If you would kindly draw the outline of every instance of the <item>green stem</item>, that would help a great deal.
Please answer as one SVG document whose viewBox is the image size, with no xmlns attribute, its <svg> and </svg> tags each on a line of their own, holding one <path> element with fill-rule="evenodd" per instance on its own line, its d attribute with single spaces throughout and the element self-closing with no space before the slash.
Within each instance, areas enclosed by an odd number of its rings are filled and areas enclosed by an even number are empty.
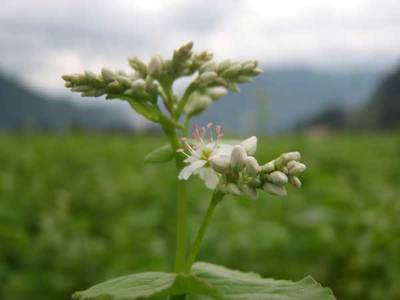
<svg viewBox="0 0 400 300">
<path fill-rule="evenodd" d="M 183 131 L 183 135 L 187 137 L 189 134 L 190 118 L 188 115 L 186 115 L 184 121 L 183 125 L 184 127 Z"/>
<path fill-rule="evenodd" d="M 178 103 L 177 107 L 174 113 L 173 112 L 173 116 L 175 120 L 179 120 L 184 108 L 186 105 L 192 92 L 195 90 L 196 86 L 194 83 L 191 83 L 185 91 L 183 95 Z"/>
<path fill-rule="evenodd" d="M 184 181 L 178 180 L 177 183 L 177 201 L 176 236 L 176 242 L 175 265 L 175 272 L 183 272 L 185 268 L 185 263 L 187 247 L 187 239 L 188 235 L 187 226 L 187 195 L 186 184 Z M 167 126 L 164 130 L 169 139 L 171 145 L 175 152 L 180 147 L 180 143 L 176 134 L 175 129 Z M 183 166 L 183 162 L 178 153 L 174 159 L 176 160 L 176 169 L 178 173 L 179 173 Z"/>
<path fill-rule="evenodd" d="M 196 237 L 191 251 L 188 258 L 185 271 L 188 272 L 190 271 L 192 266 L 195 261 L 200 250 L 201 245 L 203 240 L 208 226 L 210 222 L 216 206 L 222 199 L 224 195 L 223 193 L 218 192 L 214 192 L 208 208 L 199 230 Z"/>
<path fill-rule="evenodd" d="M 183 272 L 185 267 L 185 263 L 187 247 L 187 239 L 188 235 L 187 226 L 187 194 L 186 183 L 181 180 L 179 180 L 177 184 L 177 219 L 176 228 L 177 232 L 176 243 L 175 269 L 176 272 Z M 180 169 L 178 166 L 178 172 Z"/>
</svg>

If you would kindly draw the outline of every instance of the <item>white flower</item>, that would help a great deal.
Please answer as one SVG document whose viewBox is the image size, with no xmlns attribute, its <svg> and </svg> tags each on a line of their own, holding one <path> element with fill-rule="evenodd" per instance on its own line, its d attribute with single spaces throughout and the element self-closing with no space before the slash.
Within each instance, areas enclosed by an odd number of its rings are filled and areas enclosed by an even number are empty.
<svg viewBox="0 0 400 300">
<path fill-rule="evenodd" d="M 205 183 L 208 188 L 215 189 L 219 182 L 218 174 L 211 165 L 211 161 L 217 162 L 229 158 L 233 147 L 232 145 L 223 144 L 219 142 L 223 136 L 220 125 L 214 127 L 212 123 L 209 123 L 206 128 L 195 127 L 193 133 L 191 144 L 186 140 L 184 140 L 185 145 L 189 153 L 182 152 L 188 157 L 183 161 L 188 164 L 188 165 L 182 169 L 178 176 L 179 179 L 186 180 L 193 174 L 199 175 L 199 176 Z M 216 138 L 214 136 L 215 132 Z"/>
<path fill-rule="evenodd" d="M 188 157 L 183 161 L 187 164 L 181 171 L 178 176 L 179 179 L 186 180 L 193 175 L 198 175 L 204 181 L 206 186 L 210 189 L 216 189 L 224 175 L 230 173 L 234 167 L 242 169 L 245 165 L 245 160 L 248 158 L 247 153 L 254 153 L 257 146 L 257 137 L 252 137 L 247 139 L 238 145 L 223 144 L 221 141 L 223 134 L 220 126 L 214 126 L 211 122 L 205 127 L 194 127 L 191 141 L 183 140 L 187 151 L 179 150 Z"/>
</svg>

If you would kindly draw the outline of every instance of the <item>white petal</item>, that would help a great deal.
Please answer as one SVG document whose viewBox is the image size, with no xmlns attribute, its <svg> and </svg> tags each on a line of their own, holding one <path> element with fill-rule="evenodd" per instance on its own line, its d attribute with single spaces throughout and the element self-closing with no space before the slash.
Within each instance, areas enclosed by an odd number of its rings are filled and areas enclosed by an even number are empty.
<svg viewBox="0 0 400 300">
<path fill-rule="evenodd" d="M 230 163 L 232 168 L 239 170 L 243 169 L 247 156 L 245 149 L 240 145 L 236 145 L 233 149 L 231 154 L 231 158 Z"/>
<path fill-rule="evenodd" d="M 255 136 L 253 136 L 247 139 L 242 142 L 241 141 L 241 146 L 245 149 L 248 155 L 254 155 L 257 149 L 257 137 Z"/>
<path fill-rule="evenodd" d="M 192 163 L 200 159 L 198 158 L 200 157 L 193 155 L 189 157 L 184 160 L 185 163 Z"/>
<path fill-rule="evenodd" d="M 213 156 L 209 159 L 211 164 L 212 168 L 216 171 L 223 174 L 229 172 L 230 168 L 230 158 L 227 156 L 221 156 L 215 155 L 217 156 Z"/>
<path fill-rule="evenodd" d="M 199 171 L 199 175 L 202 180 L 204 180 L 206 187 L 213 190 L 215 189 L 219 182 L 219 179 L 217 174 L 213 169 L 209 168 L 204 168 Z"/>
<path fill-rule="evenodd" d="M 220 155 L 226 155 L 230 156 L 231 153 L 234 146 L 229 144 L 219 144 L 216 150 L 216 153 Z"/>
<path fill-rule="evenodd" d="M 195 171 L 198 169 L 203 167 L 207 162 L 208 161 L 202 160 L 198 160 L 196 161 L 191 163 L 187 166 L 182 169 L 178 176 L 178 179 L 185 180 L 187 180 L 193 173 Z"/>
</svg>

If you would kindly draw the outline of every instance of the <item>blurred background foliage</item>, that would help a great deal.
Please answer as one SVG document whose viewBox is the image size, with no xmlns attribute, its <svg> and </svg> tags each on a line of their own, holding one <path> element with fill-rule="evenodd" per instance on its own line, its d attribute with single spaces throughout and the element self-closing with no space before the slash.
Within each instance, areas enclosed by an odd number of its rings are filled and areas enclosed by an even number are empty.
<svg viewBox="0 0 400 300">
<path fill-rule="evenodd" d="M 73 291 L 86 288 L 96 282 L 116 276 L 136 272 L 171 268 L 174 255 L 175 208 L 174 167 L 171 163 L 160 166 L 145 166 L 141 160 L 147 152 L 163 142 L 157 137 L 118 135 L 94 135 L 78 134 L 58 135 L 2 134 L 0 138 L 0 298 L 9 300 L 28 299 L 68 299 Z M 309 274 L 325 285 L 332 288 L 338 299 L 400 299 L 400 239 L 399 203 L 400 185 L 400 135 L 394 133 L 385 135 L 350 135 L 265 137 L 260 140 L 258 156 L 262 161 L 271 159 L 288 150 L 300 150 L 309 169 L 304 175 L 304 187 L 300 190 L 292 190 L 286 198 L 277 198 L 263 193 L 255 202 L 250 199 L 227 197 L 218 209 L 200 255 L 200 259 L 247 271 L 260 272 L 263 276 L 297 280 Z M 196 179 L 190 182 L 190 228 L 193 235 L 207 206 L 210 194 Z"/>
</svg>

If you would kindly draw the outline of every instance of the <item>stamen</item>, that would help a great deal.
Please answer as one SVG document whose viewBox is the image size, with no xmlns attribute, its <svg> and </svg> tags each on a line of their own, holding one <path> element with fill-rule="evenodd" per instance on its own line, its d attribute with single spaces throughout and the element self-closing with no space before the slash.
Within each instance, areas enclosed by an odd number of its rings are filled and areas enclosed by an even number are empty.
<svg viewBox="0 0 400 300">
<path fill-rule="evenodd" d="M 199 157 L 198 153 L 192 148 L 190 144 L 186 141 L 185 144 L 186 147 L 188 148 L 192 155 L 194 155 L 198 157 Z"/>
</svg>

